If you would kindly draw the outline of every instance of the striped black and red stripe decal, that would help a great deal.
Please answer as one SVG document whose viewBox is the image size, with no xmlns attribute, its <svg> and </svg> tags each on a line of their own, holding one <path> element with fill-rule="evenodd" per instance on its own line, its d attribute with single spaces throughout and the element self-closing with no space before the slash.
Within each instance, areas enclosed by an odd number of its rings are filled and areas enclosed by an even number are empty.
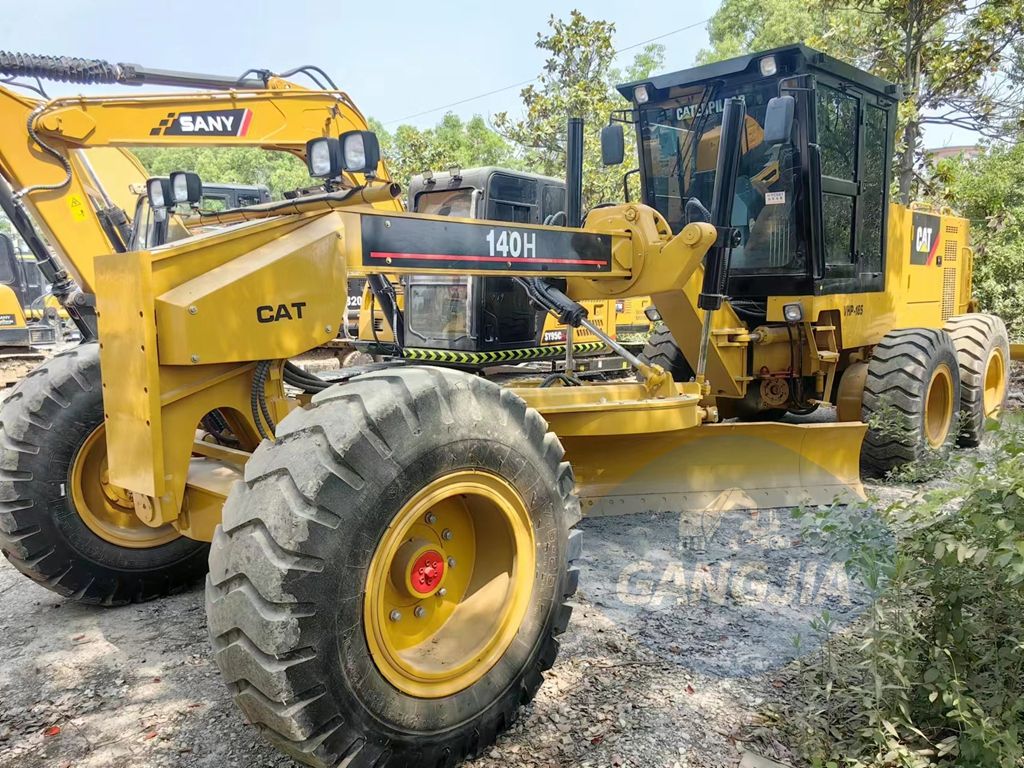
<svg viewBox="0 0 1024 768">
<path fill-rule="evenodd" d="M 362 218 L 362 264 L 370 271 L 385 271 L 389 268 L 447 270 L 454 272 L 483 271 L 507 274 L 549 272 L 556 274 L 607 272 L 611 270 L 612 239 L 610 235 L 559 228 L 534 228 L 495 222 L 473 222 L 365 214 Z"/>
</svg>

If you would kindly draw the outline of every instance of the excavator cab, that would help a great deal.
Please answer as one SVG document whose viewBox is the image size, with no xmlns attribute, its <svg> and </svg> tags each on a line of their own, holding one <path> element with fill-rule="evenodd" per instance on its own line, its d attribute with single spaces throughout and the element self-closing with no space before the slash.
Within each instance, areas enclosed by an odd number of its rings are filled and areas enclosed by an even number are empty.
<svg viewBox="0 0 1024 768">
<path fill-rule="evenodd" d="M 618 91 L 632 102 L 632 108 L 616 115 L 606 132 L 621 132 L 623 122 L 636 126 L 643 202 L 658 210 L 676 233 L 693 220 L 701 220 L 710 208 L 724 101 L 735 96 L 745 101 L 746 114 L 730 224 L 740 233 L 740 242 L 732 251 L 727 294 L 750 307 L 770 296 L 808 296 L 882 291 L 884 287 L 884 261 L 891 157 L 899 91 L 896 86 L 804 46 L 791 46 L 622 85 Z"/>
</svg>

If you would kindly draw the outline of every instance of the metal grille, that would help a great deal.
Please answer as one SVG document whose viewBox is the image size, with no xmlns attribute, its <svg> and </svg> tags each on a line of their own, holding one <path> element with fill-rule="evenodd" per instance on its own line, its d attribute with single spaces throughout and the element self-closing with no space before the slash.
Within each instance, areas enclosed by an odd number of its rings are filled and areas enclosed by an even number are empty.
<svg viewBox="0 0 1024 768">
<path fill-rule="evenodd" d="M 956 263 L 959 246 L 958 242 L 954 240 L 949 240 L 945 243 L 944 258 L 944 263 Z"/>
<path fill-rule="evenodd" d="M 957 282 L 957 271 L 955 267 L 947 267 L 943 269 L 942 313 L 942 319 L 945 320 L 952 316 L 955 312 L 955 305 Z"/>
<path fill-rule="evenodd" d="M 959 228 L 957 225 L 947 224 L 945 230 L 947 234 L 959 234 Z"/>
</svg>

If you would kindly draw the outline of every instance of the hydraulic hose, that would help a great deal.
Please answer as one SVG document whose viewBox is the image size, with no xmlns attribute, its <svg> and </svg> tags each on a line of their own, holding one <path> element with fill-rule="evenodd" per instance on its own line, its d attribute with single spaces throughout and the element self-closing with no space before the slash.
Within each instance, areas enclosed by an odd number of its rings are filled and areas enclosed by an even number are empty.
<svg viewBox="0 0 1024 768">
<path fill-rule="evenodd" d="M 59 162 L 65 174 L 65 178 L 57 183 L 31 185 L 13 193 L 16 202 L 27 195 L 37 191 L 55 191 L 63 189 L 72 181 L 72 167 L 67 157 L 59 151 L 45 142 L 38 134 L 35 129 L 35 122 L 39 115 L 49 106 L 44 102 L 31 111 L 27 119 L 27 132 L 34 142 L 43 150 Z"/>
<path fill-rule="evenodd" d="M 33 77 L 62 82 L 81 84 L 114 84 L 132 77 L 131 65 L 113 64 L 103 60 L 71 57 L 38 55 L 25 53 L 0 51 L 0 74 L 15 77 Z"/>
</svg>

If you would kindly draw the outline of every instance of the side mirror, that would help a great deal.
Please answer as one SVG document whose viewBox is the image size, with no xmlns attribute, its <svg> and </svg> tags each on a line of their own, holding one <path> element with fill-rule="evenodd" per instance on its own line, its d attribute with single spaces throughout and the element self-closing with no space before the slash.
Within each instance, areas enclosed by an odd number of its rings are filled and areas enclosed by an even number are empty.
<svg viewBox="0 0 1024 768">
<path fill-rule="evenodd" d="M 169 178 L 171 190 L 171 197 L 173 204 L 180 204 L 187 203 L 192 204 L 199 203 L 202 198 L 202 181 L 198 174 L 189 172 L 180 171 L 171 173 Z"/>
<path fill-rule="evenodd" d="M 600 133 L 601 155 L 603 165 L 608 166 L 623 164 L 625 154 L 624 131 L 621 123 L 612 123 L 603 127 Z"/>
<path fill-rule="evenodd" d="M 764 140 L 767 145 L 773 146 L 790 142 L 794 123 L 795 107 L 795 97 L 788 95 L 782 95 L 769 100 L 766 110 L 764 125 Z"/>
<path fill-rule="evenodd" d="M 379 140 L 373 131 L 350 131 L 340 135 L 339 139 L 341 146 L 342 164 L 343 170 L 355 173 L 362 173 L 367 176 L 374 177 L 380 160 Z"/>
</svg>

